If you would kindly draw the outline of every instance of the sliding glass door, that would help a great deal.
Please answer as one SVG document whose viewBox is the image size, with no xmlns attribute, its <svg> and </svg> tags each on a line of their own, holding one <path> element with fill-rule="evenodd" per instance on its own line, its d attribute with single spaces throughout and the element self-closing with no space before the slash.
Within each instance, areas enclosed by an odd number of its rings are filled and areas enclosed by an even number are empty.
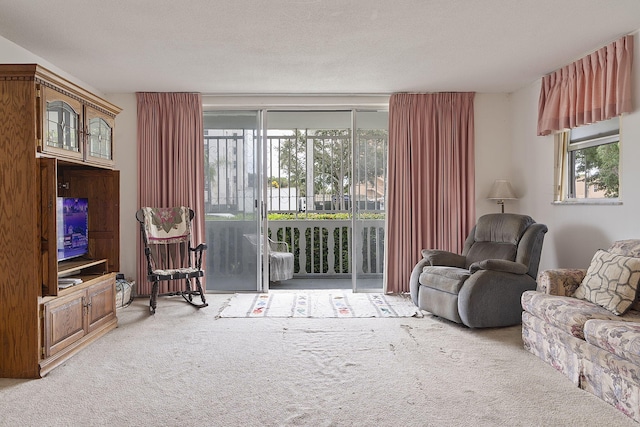
<svg viewBox="0 0 640 427">
<path fill-rule="evenodd" d="M 268 229 L 271 238 L 284 241 L 295 255 L 294 280 L 296 288 L 339 288 L 357 291 L 381 291 L 383 286 L 384 198 L 386 187 L 386 169 L 387 113 L 348 110 L 344 111 L 268 111 L 267 116 L 267 156 L 265 163 L 267 170 L 267 205 L 269 214 Z M 275 289 L 284 285 L 275 282 L 271 287 Z"/>
<path fill-rule="evenodd" d="M 205 209 L 206 239 L 208 246 L 206 263 L 207 279 L 207 291 L 256 291 L 261 290 L 262 255 L 259 240 L 261 225 L 262 185 L 262 173 L 260 160 L 262 156 L 260 137 L 262 130 L 261 111 L 204 111 L 205 176 Z"/>
<path fill-rule="evenodd" d="M 353 183 L 352 187 L 354 204 L 352 208 L 353 216 L 353 291 L 380 291 L 383 287 L 385 220 L 385 197 L 387 189 L 388 116 L 388 111 L 355 111 L 354 118 L 355 140 L 353 153 Z"/>
<path fill-rule="evenodd" d="M 204 116 L 206 229 L 209 248 L 207 252 L 207 290 L 224 292 L 263 291 L 270 289 L 319 289 L 337 288 L 358 291 L 381 291 L 383 287 L 384 253 L 384 228 L 387 158 L 387 112 L 356 110 L 330 111 L 207 111 Z M 269 257 L 262 249 L 274 245 L 293 254 L 293 279 L 269 281 Z"/>
</svg>

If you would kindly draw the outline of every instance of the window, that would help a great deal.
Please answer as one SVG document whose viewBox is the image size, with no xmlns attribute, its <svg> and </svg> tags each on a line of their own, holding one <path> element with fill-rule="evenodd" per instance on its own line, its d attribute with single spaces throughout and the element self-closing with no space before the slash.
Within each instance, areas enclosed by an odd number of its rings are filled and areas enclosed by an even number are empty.
<svg viewBox="0 0 640 427">
<path fill-rule="evenodd" d="M 619 118 L 616 118 L 576 128 L 559 135 L 557 139 L 558 155 L 562 160 L 557 162 L 556 174 L 566 175 L 566 179 L 557 175 L 558 181 L 556 200 L 573 201 L 600 199 L 618 199 L 620 187 L 619 178 L 620 143 Z M 566 174 L 561 171 L 566 170 Z"/>
</svg>

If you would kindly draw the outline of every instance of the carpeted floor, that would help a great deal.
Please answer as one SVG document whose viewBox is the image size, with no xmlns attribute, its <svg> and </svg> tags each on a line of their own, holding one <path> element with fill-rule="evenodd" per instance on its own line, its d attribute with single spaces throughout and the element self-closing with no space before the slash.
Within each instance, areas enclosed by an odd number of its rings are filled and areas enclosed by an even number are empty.
<svg viewBox="0 0 640 427">
<path fill-rule="evenodd" d="M 91 345 L 41 380 L 0 379 L 0 426 L 387 426 L 620 426 L 637 424 L 604 402 L 574 386 L 568 379 L 521 348 L 520 327 L 473 331 L 427 315 L 422 318 L 219 318 L 219 314 L 232 295 L 208 295 L 211 306 L 197 311 L 178 298 L 159 298 L 156 316 L 149 316 L 146 298 L 137 300 L 129 307 L 118 312 L 120 327 Z"/>
</svg>

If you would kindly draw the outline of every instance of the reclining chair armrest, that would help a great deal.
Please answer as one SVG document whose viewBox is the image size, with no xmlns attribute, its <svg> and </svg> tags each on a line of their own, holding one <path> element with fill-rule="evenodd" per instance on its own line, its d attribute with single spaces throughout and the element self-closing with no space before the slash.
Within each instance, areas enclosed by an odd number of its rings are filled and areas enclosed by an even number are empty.
<svg viewBox="0 0 640 427">
<path fill-rule="evenodd" d="M 551 269 L 540 272 L 537 279 L 537 291 L 552 295 L 565 296 L 573 296 L 577 288 L 581 283 L 586 273 L 587 269 L 568 269 Z"/>
<path fill-rule="evenodd" d="M 420 275 L 425 267 L 430 265 L 428 258 L 423 258 L 418 261 L 414 267 L 410 276 L 410 283 L 409 285 L 411 298 L 413 302 L 416 306 L 419 306 L 418 298 L 419 290 L 420 285 L 419 280 Z"/>
<path fill-rule="evenodd" d="M 479 261 L 472 264 L 469 268 L 471 275 L 477 271 L 482 270 L 499 271 L 514 274 L 522 275 L 528 273 L 528 267 L 524 264 L 508 260 L 498 259 L 486 259 L 488 260 Z"/>
<path fill-rule="evenodd" d="M 423 259 L 427 260 L 431 266 L 445 266 L 452 267 L 465 268 L 466 257 L 448 251 L 431 249 L 423 249 L 421 252 Z"/>
</svg>

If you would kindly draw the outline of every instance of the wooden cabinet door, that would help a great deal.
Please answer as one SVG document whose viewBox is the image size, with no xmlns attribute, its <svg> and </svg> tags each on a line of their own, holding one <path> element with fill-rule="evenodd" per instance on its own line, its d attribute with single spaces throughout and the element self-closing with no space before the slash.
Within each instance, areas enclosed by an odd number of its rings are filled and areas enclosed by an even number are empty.
<svg viewBox="0 0 640 427">
<path fill-rule="evenodd" d="M 49 87 L 42 86 L 42 111 L 43 127 L 42 144 L 40 148 L 43 152 L 70 159 L 83 160 L 84 139 L 85 135 L 84 129 L 83 106 L 81 102 Z"/>
<path fill-rule="evenodd" d="M 49 357 L 57 353 L 78 340 L 84 336 L 86 328 L 84 312 L 86 301 L 86 292 L 78 292 L 65 297 L 58 298 L 44 304 L 44 358 Z"/>
<path fill-rule="evenodd" d="M 116 314 L 115 303 L 115 274 L 104 275 L 104 280 L 92 286 L 87 289 L 87 333 L 91 332 L 114 319 Z"/>
<path fill-rule="evenodd" d="M 89 204 L 89 257 L 93 259 L 108 259 L 107 272 L 119 272 L 119 190 L 120 186 L 119 171 L 106 169 L 92 168 L 67 168 L 62 171 L 59 180 L 68 184 L 67 189 L 60 191 L 60 195 L 71 197 L 87 197 Z"/>
<path fill-rule="evenodd" d="M 114 166 L 113 157 L 113 131 L 115 124 L 115 119 L 109 115 L 105 114 L 90 106 L 85 106 L 85 125 L 87 138 L 85 150 L 85 161 L 88 163 L 93 163 L 110 167 Z"/>
<path fill-rule="evenodd" d="M 50 158 L 39 158 L 38 163 L 40 167 L 40 208 L 38 225 L 40 237 L 41 257 L 42 295 L 47 296 L 54 296 L 58 294 L 57 271 L 57 243 L 56 220 L 56 203 L 57 189 L 56 166 L 56 159 Z"/>
</svg>

